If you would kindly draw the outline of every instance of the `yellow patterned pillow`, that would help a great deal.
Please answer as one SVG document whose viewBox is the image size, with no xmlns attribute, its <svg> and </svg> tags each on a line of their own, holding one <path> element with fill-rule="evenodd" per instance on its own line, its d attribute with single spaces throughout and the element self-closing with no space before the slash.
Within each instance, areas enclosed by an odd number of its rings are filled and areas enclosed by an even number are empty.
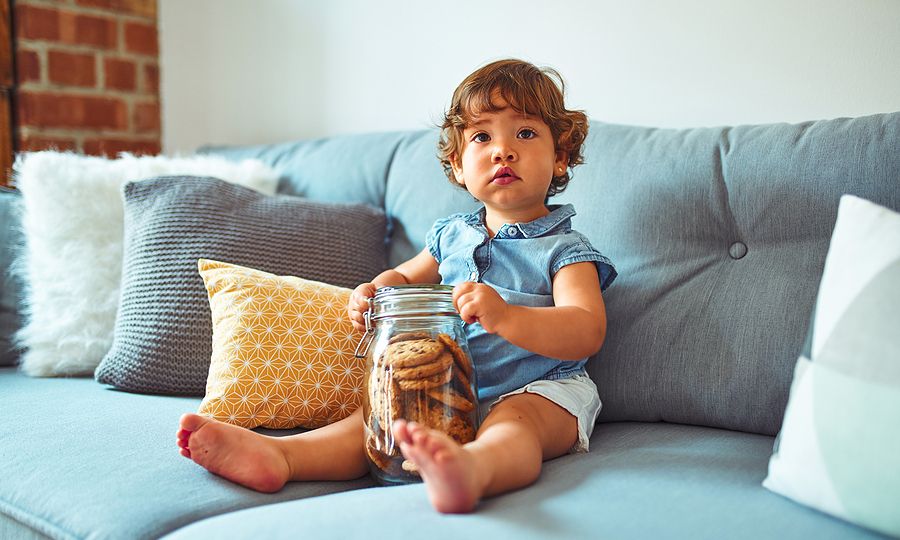
<svg viewBox="0 0 900 540">
<path fill-rule="evenodd" d="M 295 427 L 316 428 L 346 417 L 360 405 L 364 367 L 364 361 L 354 357 L 355 347 L 361 335 L 355 331 L 346 314 L 346 307 L 351 290 L 291 276 L 279 276 L 231 264 L 201 259 L 197 264 L 209 295 L 213 327 L 212 356 L 205 397 L 200 405 L 199 414 L 244 427 L 290 428 Z"/>
</svg>

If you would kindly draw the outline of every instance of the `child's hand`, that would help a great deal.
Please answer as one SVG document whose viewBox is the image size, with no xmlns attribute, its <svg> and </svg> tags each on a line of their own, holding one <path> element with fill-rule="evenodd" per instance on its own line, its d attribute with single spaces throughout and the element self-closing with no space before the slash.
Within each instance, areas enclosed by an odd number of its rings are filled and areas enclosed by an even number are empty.
<svg viewBox="0 0 900 540">
<path fill-rule="evenodd" d="M 454 287 L 453 294 L 454 305 L 459 312 L 462 319 L 465 323 L 479 322 L 488 333 L 496 333 L 498 327 L 506 316 L 509 306 L 505 300 L 490 286 L 482 283 L 470 282 L 465 282 Z"/>
<path fill-rule="evenodd" d="M 372 282 L 361 284 L 355 288 L 350 297 L 348 303 L 348 315 L 354 327 L 358 331 L 365 331 L 365 324 L 364 313 L 368 310 L 369 306 L 368 299 L 374 296 L 376 291 L 376 287 Z"/>
</svg>

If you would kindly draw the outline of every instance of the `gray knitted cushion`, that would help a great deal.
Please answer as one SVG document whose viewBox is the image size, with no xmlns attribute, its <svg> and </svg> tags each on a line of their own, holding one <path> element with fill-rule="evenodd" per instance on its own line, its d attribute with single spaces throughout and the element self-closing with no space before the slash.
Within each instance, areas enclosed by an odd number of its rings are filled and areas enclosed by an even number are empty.
<svg viewBox="0 0 900 540">
<path fill-rule="evenodd" d="M 381 211 L 365 205 L 319 203 L 287 195 L 269 196 L 212 178 L 164 177 L 125 185 L 125 232 L 121 295 L 112 347 L 95 371 L 96 380 L 122 389 L 139 392 L 191 395 L 203 395 L 210 363 L 212 331 L 211 317 L 206 290 L 197 270 L 198 258 L 226 261 L 280 275 L 291 275 L 350 288 L 373 278 L 386 267 L 384 244 L 387 220 Z"/>
<path fill-rule="evenodd" d="M 19 301 L 23 284 L 10 273 L 10 268 L 17 256 L 23 240 L 19 224 L 19 209 L 21 201 L 18 192 L 5 188 L 0 187 L 0 366 L 16 365 L 19 356 L 18 352 L 14 347 L 12 337 L 22 322 L 19 311 Z"/>
</svg>

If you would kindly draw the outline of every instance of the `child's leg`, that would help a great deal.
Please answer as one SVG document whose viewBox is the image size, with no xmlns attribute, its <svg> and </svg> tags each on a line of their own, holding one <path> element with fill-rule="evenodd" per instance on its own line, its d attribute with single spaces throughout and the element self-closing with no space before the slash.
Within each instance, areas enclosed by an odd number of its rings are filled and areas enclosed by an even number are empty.
<svg viewBox="0 0 900 540">
<path fill-rule="evenodd" d="M 364 428 L 361 408 L 348 417 L 324 427 L 288 437 L 268 437 L 247 429 L 224 423 L 194 414 L 186 414 L 182 416 L 177 438 L 182 455 L 191 459 L 211 472 L 258 491 L 273 492 L 280 490 L 286 482 L 294 480 L 346 480 L 360 477 L 368 472 L 364 448 Z"/>
<path fill-rule="evenodd" d="M 475 441 L 461 446 L 442 433 L 402 421 L 395 422 L 393 431 L 395 438 L 400 441 L 402 454 L 418 466 L 433 505 L 440 512 L 455 513 L 472 511 L 482 497 L 502 493 L 530 485 L 538 478 L 543 461 L 565 454 L 577 441 L 578 434 L 577 419 L 562 407 L 536 394 L 524 393 L 506 398 L 495 406 L 482 424 Z"/>
</svg>

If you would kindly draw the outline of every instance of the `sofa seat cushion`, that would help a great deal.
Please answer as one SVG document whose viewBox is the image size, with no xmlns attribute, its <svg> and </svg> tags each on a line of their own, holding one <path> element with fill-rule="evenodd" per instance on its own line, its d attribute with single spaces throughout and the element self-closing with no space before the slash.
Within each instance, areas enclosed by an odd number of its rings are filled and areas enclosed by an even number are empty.
<svg viewBox="0 0 900 540">
<path fill-rule="evenodd" d="M 426 530 L 428 538 L 513 538 L 517 540 L 556 538 L 816 538 L 820 539 L 877 538 L 873 533 L 801 506 L 761 488 L 773 442 L 772 437 L 701 427 L 661 423 L 612 423 L 598 425 L 591 439 L 591 453 L 563 457 L 545 464 L 543 476 L 532 487 L 484 501 L 473 515 L 441 516 L 430 507 L 422 484 L 399 487 L 378 487 L 258 507 L 201 521 L 170 534 L 165 540 L 185 540 L 199 538 L 420 538 Z"/>
<path fill-rule="evenodd" d="M 12 368 L 0 368 L 0 406 L 4 419 L 0 427 L 0 538 L 33 537 L 37 532 L 52 538 L 156 538 L 196 520 L 248 507 L 374 485 L 368 478 L 346 483 L 293 483 L 276 495 L 261 494 L 216 477 L 178 454 L 175 437 L 181 413 L 195 411 L 200 399 L 129 394 L 107 388 L 90 379 L 37 379 L 26 377 Z"/>
</svg>

